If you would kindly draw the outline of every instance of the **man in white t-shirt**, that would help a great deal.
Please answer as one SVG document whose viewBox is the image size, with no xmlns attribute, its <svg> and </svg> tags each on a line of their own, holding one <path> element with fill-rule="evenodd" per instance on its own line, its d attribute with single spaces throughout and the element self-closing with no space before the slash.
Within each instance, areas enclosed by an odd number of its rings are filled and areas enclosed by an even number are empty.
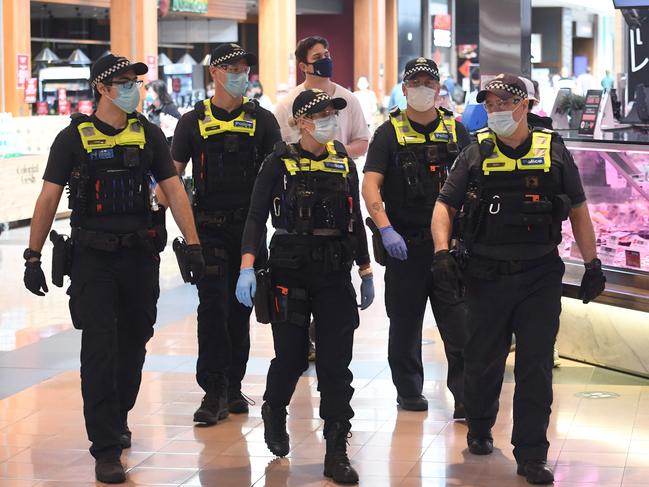
<svg viewBox="0 0 649 487">
<path fill-rule="evenodd" d="M 299 93 L 307 89 L 320 89 L 329 94 L 332 98 L 337 97 L 344 98 L 347 103 L 347 108 L 339 113 L 338 133 L 336 139 L 343 143 L 350 157 L 357 158 L 365 154 L 369 145 L 370 133 L 360 103 L 353 93 L 339 85 L 331 81 L 333 63 L 328 48 L 328 40 L 318 36 L 310 36 L 298 42 L 295 53 L 299 68 L 305 75 L 306 80 L 292 90 L 276 104 L 274 113 L 280 126 L 283 140 L 289 143 L 296 143 L 299 138 L 299 131 L 289 123 L 293 102 Z"/>
</svg>

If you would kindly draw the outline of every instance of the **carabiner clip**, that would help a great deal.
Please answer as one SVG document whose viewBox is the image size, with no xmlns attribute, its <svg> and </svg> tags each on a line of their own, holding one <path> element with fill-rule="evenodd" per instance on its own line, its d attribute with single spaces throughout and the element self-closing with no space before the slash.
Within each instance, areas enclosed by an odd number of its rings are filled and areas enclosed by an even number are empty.
<svg viewBox="0 0 649 487">
<path fill-rule="evenodd" d="M 496 208 L 494 210 L 494 203 L 492 202 L 489 207 L 489 213 L 493 215 L 495 215 L 499 213 L 500 211 L 500 203 L 499 200 L 496 204 Z M 494 195 L 492 199 L 500 199 L 500 196 L 498 195 Z"/>
<path fill-rule="evenodd" d="M 279 197 L 275 197 L 273 200 L 273 210 L 276 217 L 279 217 L 280 215 L 280 207 L 281 209 L 280 199 Z"/>
</svg>

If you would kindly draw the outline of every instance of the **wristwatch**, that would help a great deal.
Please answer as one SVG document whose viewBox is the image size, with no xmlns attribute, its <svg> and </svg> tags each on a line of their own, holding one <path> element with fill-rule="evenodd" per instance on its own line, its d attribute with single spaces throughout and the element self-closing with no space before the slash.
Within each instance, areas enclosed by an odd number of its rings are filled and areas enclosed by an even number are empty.
<svg viewBox="0 0 649 487">
<path fill-rule="evenodd" d="M 36 251 L 29 248 L 25 248 L 23 255 L 24 260 L 27 261 L 32 258 L 38 258 L 40 261 L 41 255 L 41 253 Z"/>
<path fill-rule="evenodd" d="M 596 258 L 595 258 L 589 262 L 585 262 L 584 265 L 586 270 L 600 270 L 601 268 L 601 263 L 600 259 Z"/>
</svg>

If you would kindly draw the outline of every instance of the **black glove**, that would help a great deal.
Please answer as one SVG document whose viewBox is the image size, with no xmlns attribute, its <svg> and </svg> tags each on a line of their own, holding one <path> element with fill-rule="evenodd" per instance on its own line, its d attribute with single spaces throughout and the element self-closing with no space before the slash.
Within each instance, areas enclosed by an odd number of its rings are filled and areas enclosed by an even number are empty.
<svg viewBox="0 0 649 487">
<path fill-rule="evenodd" d="M 460 269 L 453 255 L 448 250 L 438 251 L 435 255 L 432 267 L 433 279 L 433 287 L 436 298 L 444 303 L 452 305 L 459 303 L 463 301 L 463 283 Z"/>
<path fill-rule="evenodd" d="M 44 296 L 48 289 L 45 276 L 41 267 L 41 261 L 36 261 L 32 262 L 28 261 L 25 264 L 24 283 L 26 288 L 35 295 Z M 42 287 L 44 292 L 40 291 Z"/>
<path fill-rule="evenodd" d="M 199 244 L 194 244 L 186 246 L 186 256 L 187 268 L 190 273 L 190 278 L 189 280 L 190 284 L 195 284 L 203 278 L 206 266 L 201 245 Z"/>
<path fill-rule="evenodd" d="M 601 267 L 601 261 L 596 258 L 590 262 L 584 264 L 586 269 L 582 279 L 578 295 L 584 304 L 586 304 L 594 299 L 604 291 L 605 287 L 606 278 L 603 273 Z"/>
</svg>

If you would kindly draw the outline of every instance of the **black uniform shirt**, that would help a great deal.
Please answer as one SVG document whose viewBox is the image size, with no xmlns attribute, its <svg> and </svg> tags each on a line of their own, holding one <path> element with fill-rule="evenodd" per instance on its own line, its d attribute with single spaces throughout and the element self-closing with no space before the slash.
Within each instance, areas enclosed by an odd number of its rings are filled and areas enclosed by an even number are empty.
<svg viewBox="0 0 649 487">
<path fill-rule="evenodd" d="M 459 211 L 463 205 L 469 182 L 478 179 L 481 169 L 482 163 L 478 143 L 473 143 L 459 154 L 437 200 Z M 578 170 L 570 153 L 558 136 L 554 136 L 551 145 L 551 173 L 561 194 L 567 194 L 573 208 L 585 203 L 586 199 Z M 490 258 L 504 260 L 529 259 L 540 257 L 550 252 L 556 247 L 552 244 L 543 245 L 525 244 L 495 245 L 484 245 L 476 244 L 473 252 Z M 498 147 L 504 155 L 513 159 L 518 159 L 525 156 L 530 150 L 532 142 L 531 134 L 522 145 L 515 149 L 504 145 L 501 141 L 497 140 Z"/>
<path fill-rule="evenodd" d="M 64 187 L 69 181 L 73 167 L 87 155 L 84 148 L 76 125 L 72 124 L 59 133 L 52 144 L 43 178 L 44 180 Z M 152 156 L 150 160 L 152 161 L 151 172 L 157 181 L 161 181 L 176 175 L 166 139 L 160 128 L 146 121 L 143 125 L 146 139 L 145 151 L 150 151 Z M 93 114 L 90 118 L 98 130 L 106 135 L 113 136 L 119 133 L 124 129 L 117 129 L 101 121 Z"/>
<path fill-rule="evenodd" d="M 179 121 L 174 133 L 171 151 L 174 160 L 181 163 L 187 163 L 192 158 L 192 154 L 198 153 L 204 145 L 205 141 L 200 133 L 197 115 L 195 109 L 184 114 Z M 272 113 L 257 105 L 255 114 L 256 120 L 256 126 L 254 140 L 258 150 L 261 161 L 273 151 L 275 143 L 281 140 L 279 124 Z M 228 122 L 235 119 L 241 114 L 242 107 L 237 108 L 232 113 L 217 107 L 212 103 L 210 103 L 212 114 L 216 119 Z"/>
<path fill-rule="evenodd" d="M 389 164 L 395 161 L 395 155 L 399 150 L 400 145 L 398 143 L 394 127 L 389 119 L 388 120 L 377 128 L 369 145 L 366 161 L 363 172 L 376 172 L 385 175 L 387 172 Z M 457 142 L 460 150 L 471 144 L 470 135 L 462 123 L 456 122 L 456 126 Z M 410 123 L 415 131 L 427 137 L 438 128 L 440 121 L 439 117 L 428 125 L 422 125 L 411 120 Z"/>
<path fill-rule="evenodd" d="M 273 191 L 284 173 L 284 162 L 272 152 L 265 160 L 256 179 L 242 241 L 242 253 L 249 253 L 256 254 L 260 241 L 262 237 L 271 207 Z M 352 194 L 355 223 L 354 234 L 357 243 L 355 260 L 359 266 L 370 263 L 367 240 L 360 207 L 359 190 L 359 181 L 356 166 L 352 159 L 348 157 L 350 186 Z M 298 146 L 300 157 L 316 161 L 325 160 L 328 155 L 326 151 L 321 155 L 317 157 Z M 312 238 L 330 238 L 328 237 L 308 237 Z"/>
</svg>

